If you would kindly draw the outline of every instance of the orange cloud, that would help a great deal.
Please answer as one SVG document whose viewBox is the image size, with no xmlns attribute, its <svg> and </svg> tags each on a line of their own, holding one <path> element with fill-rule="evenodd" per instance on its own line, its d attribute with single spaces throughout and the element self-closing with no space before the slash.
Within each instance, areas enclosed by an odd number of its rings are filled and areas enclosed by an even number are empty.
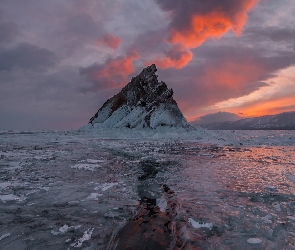
<svg viewBox="0 0 295 250">
<path fill-rule="evenodd" d="M 252 82 L 260 78 L 265 74 L 265 70 L 262 65 L 256 63 L 249 60 L 245 60 L 239 63 L 234 61 L 228 60 L 224 60 L 221 65 L 210 65 L 205 69 L 203 81 L 208 87 L 211 86 L 215 89 L 217 84 L 222 86 L 228 89 L 233 92 L 239 92 L 242 86 L 246 85 L 250 82 Z"/>
<path fill-rule="evenodd" d="M 102 45 L 115 49 L 120 45 L 121 41 L 122 41 L 120 37 L 110 34 L 106 34 L 106 35 L 98 40 L 96 44 L 98 46 Z"/>
<path fill-rule="evenodd" d="M 195 48 L 201 45 L 205 41 L 209 38 L 220 38 L 226 33 L 230 30 L 233 30 L 237 36 L 241 34 L 243 28 L 247 20 L 247 12 L 259 1 L 255 0 L 249 0 L 245 1 L 242 1 L 240 9 L 236 11 L 235 15 L 232 16 L 232 13 L 228 13 L 221 9 L 214 9 L 210 12 L 203 14 L 195 14 L 190 18 L 190 22 L 185 29 L 180 29 L 172 26 L 170 32 L 170 37 L 169 42 L 174 44 L 178 43 L 188 48 Z"/>
<path fill-rule="evenodd" d="M 181 48 L 177 47 L 172 47 L 172 48 L 164 54 L 166 55 L 161 57 L 153 60 L 148 61 L 144 64 L 149 65 L 153 63 L 156 64 L 159 68 L 166 69 L 170 67 L 178 68 L 178 69 L 182 68 L 187 65 L 187 63 L 191 60 L 193 56 L 192 52 L 186 49 Z"/>
<path fill-rule="evenodd" d="M 104 65 L 102 69 L 99 70 L 94 72 L 94 77 L 98 79 L 103 78 L 105 78 L 109 80 L 114 79 L 122 79 L 120 83 L 118 84 L 126 84 L 127 81 L 128 83 L 128 76 L 135 71 L 134 65 L 133 64 L 133 60 L 138 59 L 140 55 L 136 54 L 131 54 L 133 55 L 128 55 L 122 58 L 117 58 L 109 61 Z"/>
<path fill-rule="evenodd" d="M 270 115 L 277 114 L 283 112 L 294 111 L 295 109 L 295 94 L 292 95 L 283 97 L 282 97 L 275 99 L 273 99 L 262 101 L 242 107 L 238 107 L 232 110 L 237 110 L 244 113 L 249 117 L 266 115 Z"/>
<path fill-rule="evenodd" d="M 185 51 L 181 59 L 175 60 L 169 57 L 160 58 L 155 61 L 160 67 L 165 69 L 170 67 L 181 68 L 187 65 L 189 61 L 193 58 L 192 53 L 189 53 L 188 49 L 195 48 L 199 46 L 209 38 L 220 38 L 231 29 L 237 36 L 240 35 L 247 20 L 247 14 L 256 4 L 260 0 L 243 0 L 218 1 L 208 0 L 204 1 L 200 0 L 188 1 L 183 0 L 182 3 L 175 1 L 156 0 L 163 10 L 170 11 L 172 20 L 169 30 L 169 37 L 167 42 L 173 45 L 179 45 L 183 47 L 183 51 Z"/>
<path fill-rule="evenodd" d="M 105 89 L 118 88 L 124 86 L 130 79 L 130 74 L 134 72 L 135 70 L 133 63 L 134 60 L 139 59 L 138 53 L 133 52 L 128 55 L 123 57 L 119 57 L 112 59 L 107 60 L 105 64 L 103 65 L 94 64 L 89 67 L 85 68 L 80 68 L 80 74 L 85 76 L 95 85 L 88 90 L 92 91 L 96 91 Z"/>
</svg>

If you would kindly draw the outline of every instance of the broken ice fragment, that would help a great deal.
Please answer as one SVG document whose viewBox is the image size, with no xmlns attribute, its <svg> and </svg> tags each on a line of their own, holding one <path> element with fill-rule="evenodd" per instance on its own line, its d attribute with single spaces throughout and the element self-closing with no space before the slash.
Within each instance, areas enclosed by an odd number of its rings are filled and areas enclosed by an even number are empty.
<svg viewBox="0 0 295 250">
<path fill-rule="evenodd" d="M 12 234 L 8 233 L 6 234 L 5 234 L 1 236 L 0 237 L 0 241 L 5 238 L 10 236 Z"/>
<path fill-rule="evenodd" d="M 207 228 L 211 229 L 213 227 L 213 223 L 200 223 L 191 218 L 188 218 L 188 220 L 193 227 L 196 228 Z"/>
<path fill-rule="evenodd" d="M 76 247 L 81 247 L 83 242 L 86 241 L 90 240 L 91 238 L 92 233 L 94 229 L 95 228 L 91 228 L 86 231 L 84 233 L 81 239 L 80 237 L 75 243 L 71 244 L 71 246 Z"/>
<path fill-rule="evenodd" d="M 105 191 L 110 188 L 114 186 L 118 185 L 118 183 L 106 183 L 102 184 L 94 188 L 94 190 L 97 190 L 102 189 L 100 190 Z"/>
<path fill-rule="evenodd" d="M 93 200 L 98 200 L 98 197 L 103 196 L 103 194 L 97 193 L 92 193 L 86 198 Z"/>
</svg>

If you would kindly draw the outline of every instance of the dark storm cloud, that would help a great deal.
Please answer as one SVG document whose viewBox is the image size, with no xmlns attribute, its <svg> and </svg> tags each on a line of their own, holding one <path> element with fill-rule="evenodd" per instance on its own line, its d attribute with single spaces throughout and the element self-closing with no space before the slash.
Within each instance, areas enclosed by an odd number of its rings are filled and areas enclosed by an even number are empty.
<svg viewBox="0 0 295 250">
<path fill-rule="evenodd" d="M 199 14 L 205 15 L 206 14 L 216 10 L 224 13 L 232 19 L 236 18 L 237 13 L 244 10 L 246 4 L 247 6 L 247 1 L 249 4 L 253 2 L 257 2 L 257 1 L 245 0 L 235 1 L 237 0 L 222 0 L 224 1 L 216 0 L 205 0 L 207 1 L 199 0 L 184 0 L 180 1 L 176 0 L 155 0 L 164 11 L 172 11 L 173 17 L 172 23 L 171 25 L 178 29 L 186 29 L 191 23 L 191 19 L 194 15 Z"/>
<path fill-rule="evenodd" d="M 13 22 L 2 22 L 0 17 L 0 44 L 3 43 L 7 43 L 12 41 L 19 35 L 21 31 L 17 24 Z M 0 13 L 1 15 L 1 11 Z"/>
<path fill-rule="evenodd" d="M 234 31 L 236 35 L 240 35 L 247 19 L 247 12 L 259 1 L 255 0 L 242 0 L 238 1 L 234 0 L 226 0 L 222 1 L 218 0 L 209 0 L 205 1 L 201 0 L 184 0 L 180 1 L 176 0 L 155 0 L 163 10 L 170 12 L 172 19 L 169 31 L 169 42 L 174 43 L 179 43 L 187 48 L 195 48 L 199 46 L 209 38 L 214 38 L 221 37 L 230 30 Z"/>
<path fill-rule="evenodd" d="M 269 27 L 254 27 L 245 31 L 245 33 L 243 34 L 245 38 L 265 41 L 265 39 L 271 40 L 275 42 L 282 42 L 286 43 L 291 42 L 293 45 L 295 42 L 295 29 L 293 28 L 283 28 L 275 26 L 271 26 Z"/>
<path fill-rule="evenodd" d="M 80 92 L 79 89 L 84 80 L 80 75 L 76 68 L 60 67 L 59 71 L 44 74 L 44 72 L 23 70 L 5 71 L 0 72 L 1 80 L 0 103 L 0 116 L 6 119 L 0 119 L 0 128 L 11 129 L 68 129 L 80 127 L 88 122 L 90 117 L 96 112 L 98 108 L 105 100 L 106 93 L 100 94 L 89 93 L 85 94 Z"/>
<path fill-rule="evenodd" d="M 53 52 L 47 49 L 41 48 L 37 46 L 26 43 L 22 43 L 11 49 L 2 48 L 0 46 L 0 70 L 5 70 L 9 71 L 15 68 L 19 68 L 33 70 L 37 70 L 46 69 L 54 66 L 58 62 L 57 58 Z"/>
</svg>

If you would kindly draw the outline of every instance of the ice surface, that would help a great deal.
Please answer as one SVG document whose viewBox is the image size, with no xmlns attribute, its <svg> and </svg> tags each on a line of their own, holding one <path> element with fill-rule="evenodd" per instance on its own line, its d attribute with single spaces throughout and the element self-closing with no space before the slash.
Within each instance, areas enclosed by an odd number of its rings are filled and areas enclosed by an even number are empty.
<svg viewBox="0 0 295 250">
<path fill-rule="evenodd" d="M 208 131 L 201 129 L 191 131 L 173 128 L 169 130 L 163 127 L 155 129 L 93 129 L 68 132 L 3 132 L 0 136 L 0 249 L 72 249 L 79 247 L 86 249 L 107 249 L 111 241 L 125 229 L 134 225 L 124 239 L 132 238 L 135 242 L 139 242 L 144 226 L 150 225 L 155 227 L 145 229 L 152 233 L 154 229 L 159 238 L 165 230 L 172 242 L 179 242 L 186 249 L 291 249 L 295 244 L 295 183 L 293 179 L 295 171 L 295 131 Z M 157 220 L 150 220 L 150 224 L 141 222 L 153 218 L 150 214 L 156 215 Z"/>
</svg>

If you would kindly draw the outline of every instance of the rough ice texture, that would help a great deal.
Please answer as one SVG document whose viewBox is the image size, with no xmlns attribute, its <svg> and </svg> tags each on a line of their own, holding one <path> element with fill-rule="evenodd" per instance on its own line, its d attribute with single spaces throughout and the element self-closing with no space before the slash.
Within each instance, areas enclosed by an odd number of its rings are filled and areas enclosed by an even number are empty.
<svg viewBox="0 0 295 250">
<path fill-rule="evenodd" d="M 94 116 L 90 119 L 89 123 L 94 127 L 97 125 L 110 128 L 120 128 L 124 127 L 133 128 L 155 128 L 160 126 L 179 127 L 187 127 L 191 126 L 187 122 L 181 111 L 180 111 L 176 102 L 173 98 L 173 90 L 166 85 L 163 81 L 159 82 L 155 73 L 157 70 L 154 64 L 144 69 L 138 76 L 132 78 L 130 83 L 127 84 L 118 94 L 107 100 Z"/>
</svg>

